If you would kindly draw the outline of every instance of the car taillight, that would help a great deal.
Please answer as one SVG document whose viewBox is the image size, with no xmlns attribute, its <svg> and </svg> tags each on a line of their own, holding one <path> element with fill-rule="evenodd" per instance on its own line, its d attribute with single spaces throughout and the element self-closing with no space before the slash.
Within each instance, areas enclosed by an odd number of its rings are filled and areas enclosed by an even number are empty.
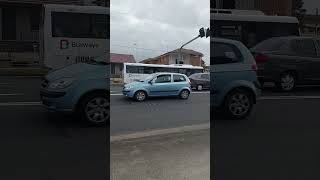
<svg viewBox="0 0 320 180">
<path fill-rule="evenodd" d="M 263 63 L 267 62 L 268 58 L 267 56 L 262 54 L 258 54 L 255 59 L 256 61 L 256 63 Z"/>
<path fill-rule="evenodd" d="M 258 71 L 258 68 L 256 64 L 253 64 L 251 67 L 252 70 L 256 72 Z"/>
<path fill-rule="evenodd" d="M 192 80 L 188 79 L 188 82 L 191 86 L 191 81 Z"/>
</svg>

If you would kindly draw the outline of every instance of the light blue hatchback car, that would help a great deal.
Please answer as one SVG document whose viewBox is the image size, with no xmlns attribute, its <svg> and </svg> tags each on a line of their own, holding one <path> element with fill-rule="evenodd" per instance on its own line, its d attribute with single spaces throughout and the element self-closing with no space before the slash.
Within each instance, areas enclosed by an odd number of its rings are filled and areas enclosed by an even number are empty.
<svg viewBox="0 0 320 180">
<path fill-rule="evenodd" d="M 191 83 L 189 79 L 186 75 L 182 74 L 174 73 L 157 73 L 149 75 L 146 79 L 139 81 L 130 83 L 125 85 L 123 89 L 123 94 L 129 98 L 133 98 L 137 101 L 143 101 L 147 99 L 147 97 L 155 97 L 172 96 L 176 96 L 182 99 L 188 99 L 191 92 Z"/>
<path fill-rule="evenodd" d="M 56 70 L 49 73 L 44 77 L 41 86 L 41 90 L 40 94 L 43 105 L 51 111 L 69 113 L 74 113 L 78 115 L 83 119 L 93 124 L 98 125 L 106 124 L 109 120 L 110 109 L 109 76 L 109 68 L 110 66 L 105 63 L 92 61 L 87 63 L 81 63 L 70 65 L 61 69 Z"/>
<path fill-rule="evenodd" d="M 211 84 L 210 91 L 211 89 L 211 109 L 213 113 L 213 117 L 215 117 L 216 113 L 220 115 L 222 114 L 232 119 L 244 119 L 249 115 L 257 98 L 260 94 L 261 88 L 257 76 L 257 66 L 254 58 L 251 53 L 242 43 L 238 41 L 216 38 L 211 38 L 210 78 Z"/>
</svg>

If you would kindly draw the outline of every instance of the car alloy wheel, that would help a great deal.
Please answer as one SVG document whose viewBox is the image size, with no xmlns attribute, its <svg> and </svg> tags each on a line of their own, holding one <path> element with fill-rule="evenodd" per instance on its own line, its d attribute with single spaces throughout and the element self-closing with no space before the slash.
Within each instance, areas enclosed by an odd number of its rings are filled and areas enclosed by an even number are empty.
<svg viewBox="0 0 320 180">
<path fill-rule="evenodd" d="M 286 74 L 282 75 L 284 76 L 281 76 L 280 82 L 280 86 L 281 90 L 285 91 L 289 91 L 293 90 L 293 89 L 295 86 L 295 77 L 289 73 Z"/>
<path fill-rule="evenodd" d="M 253 105 L 253 99 L 251 93 L 245 90 L 234 90 L 236 91 L 232 91 L 227 97 L 225 103 L 225 109 L 226 115 L 232 119 L 243 119 L 247 117 L 250 113 L 252 109 Z"/>
<path fill-rule="evenodd" d="M 109 112 L 110 104 L 108 100 L 106 98 L 102 97 L 95 97 L 89 101 L 88 102 L 85 107 L 85 113 L 86 115 L 88 120 L 93 123 L 98 124 L 106 122 L 109 118 Z"/>
<path fill-rule="evenodd" d="M 143 91 L 138 91 L 137 93 L 136 91 L 135 98 L 136 100 L 142 102 L 140 101 L 144 101 L 146 98 L 146 93 Z"/>
<path fill-rule="evenodd" d="M 190 92 L 187 90 L 182 90 L 182 92 L 180 94 L 181 99 L 188 99 Z"/>
</svg>

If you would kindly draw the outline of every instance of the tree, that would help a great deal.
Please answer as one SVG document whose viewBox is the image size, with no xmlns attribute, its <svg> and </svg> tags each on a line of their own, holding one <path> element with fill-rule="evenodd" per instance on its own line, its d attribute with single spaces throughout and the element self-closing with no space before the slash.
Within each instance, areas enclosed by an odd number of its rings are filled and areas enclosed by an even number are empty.
<svg viewBox="0 0 320 180">
<path fill-rule="evenodd" d="M 294 0 L 293 3 L 293 14 L 299 21 L 300 28 L 302 31 L 303 33 L 304 29 L 303 27 L 304 25 L 304 18 L 306 14 L 306 9 L 303 8 L 304 4 L 303 0 Z"/>
</svg>

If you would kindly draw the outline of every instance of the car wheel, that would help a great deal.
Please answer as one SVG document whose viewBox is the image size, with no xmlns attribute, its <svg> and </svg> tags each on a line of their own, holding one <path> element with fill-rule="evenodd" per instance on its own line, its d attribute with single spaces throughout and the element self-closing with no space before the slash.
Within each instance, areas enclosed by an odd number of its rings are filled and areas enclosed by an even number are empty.
<svg viewBox="0 0 320 180">
<path fill-rule="evenodd" d="M 282 91 L 288 92 L 293 90 L 295 88 L 296 84 L 296 80 L 295 76 L 291 73 L 283 73 L 285 74 L 281 75 L 279 82 L 276 84 L 279 90 L 280 89 Z"/>
<path fill-rule="evenodd" d="M 202 91 L 203 89 L 203 85 L 197 85 L 197 89 L 198 91 Z"/>
<path fill-rule="evenodd" d="M 245 90 L 235 90 L 228 94 L 225 101 L 224 110 L 227 117 L 229 118 L 238 120 L 239 119 L 243 119 L 247 117 L 250 113 L 252 109 L 253 105 L 253 98 L 252 94 Z"/>
<path fill-rule="evenodd" d="M 145 101 L 147 97 L 147 96 L 146 92 L 142 91 L 137 91 L 134 96 L 134 99 L 139 102 Z"/>
<path fill-rule="evenodd" d="M 98 93 L 93 93 L 88 95 L 80 101 L 80 112 L 81 118 L 94 125 L 103 125 L 107 123 L 110 119 L 110 100 L 109 96 L 106 93 L 102 92 L 96 92 Z"/>
<path fill-rule="evenodd" d="M 185 100 L 189 98 L 190 92 L 187 90 L 183 90 L 181 91 L 179 97 L 180 95 L 180 98 Z"/>
</svg>

